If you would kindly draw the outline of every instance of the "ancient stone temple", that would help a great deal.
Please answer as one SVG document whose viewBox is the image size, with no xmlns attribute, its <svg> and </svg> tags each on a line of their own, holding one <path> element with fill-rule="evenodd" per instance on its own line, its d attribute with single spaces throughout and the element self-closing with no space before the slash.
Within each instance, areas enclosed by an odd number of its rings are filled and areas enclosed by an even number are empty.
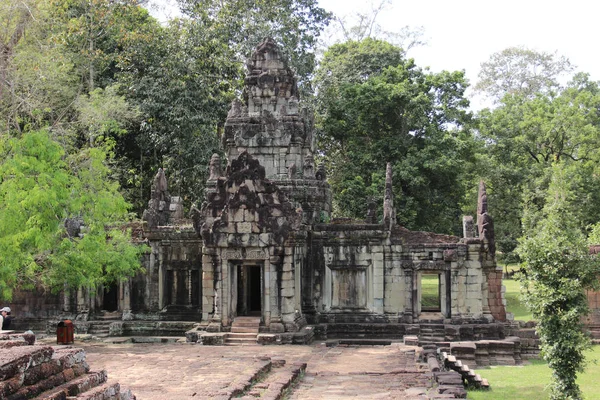
<svg viewBox="0 0 600 400">
<path fill-rule="evenodd" d="M 145 329 L 163 331 L 190 330 L 192 340 L 219 342 L 225 332 L 250 331 L 263 337 L 263 341 L 308 342 L 313 337 L 353 336 L 396 337 L 421 333 L 420 326 L 425 321 L 442 323 L 442 337 L 445 325 L 457 326 L 455 339 L 464 338 L 462 326 L 474 324 L 479 328 L 467 328 L 469 338 L 498 338 L 498 321 L 506 320 L 502 291 L 502 271 L 496 267 L 493 222 L 488 212 L 485 185 L 480 183 L 477 218 L 464 217 L 464 237 L 410 231 L 396 224 L 391 166 L 387 168 L 386 187 L 381 199 L 384 209 L 383 221 L 376 221 L 372 205 L 365 221 L 336 220 L 331 214 L 331 193 L 323 165 L 315 166 L 312 118 L 299 109 L 296 78 L 273 41 L 268 39 L 259 45 L 247 63 L 247 75 L 242 99 L 234 101 L 228 114 L 222 139 L 224 162 L 215 154 L 211 160 L 206 190 L 190 214 L 190 219 L 184 219 L 181 199 L 169 195 L 167 179 L 162 169 L 157 174 L 144 220 L 143 237 L 152 250 L 145 260 L 145 272 L 118 288 L 114 308 L 121 316 L 110 328 L 111 334 L 126 334 Z M 94 293 L 80 298 L 79 309 L 85 308 L 91 314 L 105 307 Z M 433 293 L 425 293 L 424 282 L 433 287 Z"/>
</svg>

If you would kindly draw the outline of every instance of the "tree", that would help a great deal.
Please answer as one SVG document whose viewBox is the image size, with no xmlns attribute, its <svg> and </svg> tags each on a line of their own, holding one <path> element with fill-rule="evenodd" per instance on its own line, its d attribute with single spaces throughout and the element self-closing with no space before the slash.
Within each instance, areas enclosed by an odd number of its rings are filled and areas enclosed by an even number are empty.
<svg viewBox="0 0 600 400">
<path fill-rule="evenodd" d="M 24 134 L 19 138 L 9 138 L 5 135 L 0 136 L 0 153 L 2 157 L 0 164 L 0 297 L 9 300 L 15 289 L 25 289 L 40 285 L 56 290 L 65 288 L 90 287 L 131 276 L 140 269 L 140 255 L 146 248 L 131 243 L 131 233 L 118 227 L 120 223 L 126 220 L 128 206 L 118 191 L 118 186 L 107 179 L 111 171 L 105 166 L 106 154 L 100 146 L 68 155 L 58 143 L 52 139 L 48 131 L 33 131 Z"/>
<path fill-rule="evenodd" d="M 569 168 L 562 163 L 558 163 L 552 167 L 552 174 L 545 204 L 541 212 L 534 206 L 525 217 L 525 226 L 530 227 L 520 241 L 518 252 L 523 261 L 521 282 L 523 287 L 523 297 L 538 323 L 536 329 L 541 341 L 541 353 L 553 372 L 551 390 L 551 399 L 579 399 L 583 397 L 576 382 L 577 373 L 583 372 L 584 362 L 584 351 L 590 344 L 588 336 L 583 332 L 582 319 L 589 311 L 586 290 L 597 287 L 600 270 L 600 263 L 589 255 L 588 247 L 577 220 L 572 211 L 572 206 L 578 199 L 571 187 L 572 178 Z"/>
<path fill-rule="evenodd" d="M 600 221 L 600 209 L 597 204 L 600 197 L 600 183 L 597 172 L 597 165 L 600 155 L 600 101 L 598 82 L 590 81 L 586 74 L 578 74 L 565 88 L 556 93 L 538 93 L 534 98 L 521 95 L 506 95 L 496 109 L 480 111 L 478 118 L 479 136 L 484 143 L 479 164 L 480 172 L 488 184 L 488 196 L 494 207 L 496 222 L 496 235 L 498 246 L 503 256 L 512 257 L 518 239 L 522 234 L 521 218 L 526 196 L 541 209 L 544 205 L 550 176 L 549 168 L 554 164 L 564 162 L 572 164 L 580 185 L 578 192 L 580 200 L 573 212 L 582 227 Z"/>
<path fill-rule="evenodd" d="M 470 119 L 466 108 L 469 102 L 463 97 L 466 84 L 463 72 L 427 73 L 416 66 L 413 60 L 406 60 L 401 49 L 388 43 L 372 39 L 366 39 L 360 42 L 348 42 L 332 46 L 325 54 L 316 76 L 318 94 L 316 101 L 319 144 L 331 172 L 329 180 L 334 192 L 334 206 L 338 215 L 363 219 L 372 193 L 382 193 L 386 162 L 392 162 L 394 175 L 394 189 L 397 201 L 399 222 L 410 229 L 424 229 L 451 233 L 459 231 L 460 202 L 464 193 L 464 178 L 471 160 L 474 142 L 463 126 Z"/>
<path fill-rule="evenodd" d="M 384 30 L 377 21 L 378 17 L 388 6 L 392 4 L 392 0 L 378 0 L 380 2 L 370 1 L 370 10 L 366 12 L 358 11 L 350 16 L 336 17 L 335 22 L 329 29 L 333 32 L 337 32 L 341 31 L 343 35 L 343 41 L 353 41 L 360 42 L 368 38 L 378 39 L 387 41 L 407 51 L 414 47 L 421 46 L 426 44 L 424 37 L 424 27 L 413 28 L 409 26 L 405 26 L 396 32 Z M 329 45 L 333 44 L 330 40 Z"/>
<path fill-rule="evenodd" d="M 539 93 L 546 93 L 559 87 L 559 78 L 572 72 L 574 68 L 568 59 L 555 53 L 540 52 L 523 47 L 512 47 L 491 55 L 489 60 L 481 64 L 481 70 L 478 76 L 479 80 L 475 86 L 475 90 L 497 101 L 501 100 L 506 94 L 520 95 L 527 97 L 532 97 Z"/>
<path fill-rule="evenodd" d="M 178 0 L 184 14 L 188 15 L 198 27 L 196 33 L 206 29 L 210 30 L 215 34 L 214 39 L 233 48 L 240 64 L 251 54 L 254 47 L 266 37 L 271 37 L 276 41 L 298 75 L 301 89 L 310 94 L 309 79 L 315 68 L 315 52 L 319 37 L 323 30 L 330 22 L 332 15 L 319 6 L 317 0 L 267 0 L 261 1 L 245 0 L 218 1 L 214 0 Z"/>
</svg>

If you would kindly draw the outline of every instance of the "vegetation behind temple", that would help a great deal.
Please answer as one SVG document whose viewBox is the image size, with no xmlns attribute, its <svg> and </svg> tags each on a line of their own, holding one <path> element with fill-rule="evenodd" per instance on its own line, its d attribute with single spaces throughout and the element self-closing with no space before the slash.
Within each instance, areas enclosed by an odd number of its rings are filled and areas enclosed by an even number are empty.
<svg viewBox="0 0 600 400">
<path fill-rule="evenodd" d="M 577 199 L 568 204 L 578 227 L 587 234 L 600 219 L 600 187 L 598 165 L 600 91 L 597 84 L 580 72 L 563 88 L 556 77 L 572 73 L 572 68 L 564 59 L 517 48 L 494 55 L 483 70 L 478 89 L 496 98 L 495 107 L 472 116 L 465 93 L 468 84 L 462 71 L 431 73 L 394 44 L 368 37 L 329 46 L 317 67 L 315 56 L 318 40 L 332 17 L 312 0 L 271 0 L 259 3 L 247 1 L 180 0 L 185 16 L 161 26 L 136 0 L 25 0 L 7 0 L 0 5 L 0 16 L 6 23 L 0 32 L 0 129 L 3 144 L 14 143 L 45 131 L 49 141 L 61 147 L 58 158 L 69 172 L 80 171 L 92 150 L 105 154 L 106 182 L 119 182 L 120 192 L 138 217 L 147 204 L 151 180 L 160 166 L 166 168 L 172 194 L 182 196 L 187 206 L 202 198 L 210 155 L 219 151 L 219 134 L 232 98 L 239 97 L 245 58 L 263 36 L 272 36 L 281 45 L 300 77 L 303 104 L 316 112 L 317 139 L 321 157 L 328 167 L 337 216 L 364 218 L 370 200 L 381 206 L 386 161 L 393 165 L 398 222 L 411 229 L 460 234 L 460 215 L 474 213 L 476 183 L 481 178 L 487 181 L 490 210 L 495 219 L 498 247 L 505 257 L 514 257 L 518 239 L 529 227 L 522 225 L 523 209 L 544 209 L 552 165 L 560 163 L 570 170 Z M 507 60 L 516 66 L 509 76 L 498 74 L 498 66 Z M 535 64 L 543 76 L 528 73 Z M 74 185 L 83 177 L 73 172 Z M 9 160 L 3 153 L 3 167 Z"/>
</svg>

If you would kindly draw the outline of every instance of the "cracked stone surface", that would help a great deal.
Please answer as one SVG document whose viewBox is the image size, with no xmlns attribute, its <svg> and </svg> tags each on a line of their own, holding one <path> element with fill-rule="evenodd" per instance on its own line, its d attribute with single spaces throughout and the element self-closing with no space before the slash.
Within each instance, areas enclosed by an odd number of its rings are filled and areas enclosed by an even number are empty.
<svg viewBox="0 0 600 400">
<path fill-rule="evenodd" d="M 88 362 L 96 369 L 106 369 L 109 376 L 132 390 L 138 398 L 146 400 L 230 398 L 233 392 L 255 378 L 268 359 L 285 359 L 287 364 L 304 362 L 308 365 L 304 376 L 288 395 L 290 399 L 392 398 L 401 399 L 414 399 L 425 393 L 429 384 L 426 366 L 415 362 L 415 347 L 395 343 L 390 346 L 341 346 L 329 348 L 319 344 L 310 346 L 206 346 L 183 344 L 84 344 Z"/>
</svg>

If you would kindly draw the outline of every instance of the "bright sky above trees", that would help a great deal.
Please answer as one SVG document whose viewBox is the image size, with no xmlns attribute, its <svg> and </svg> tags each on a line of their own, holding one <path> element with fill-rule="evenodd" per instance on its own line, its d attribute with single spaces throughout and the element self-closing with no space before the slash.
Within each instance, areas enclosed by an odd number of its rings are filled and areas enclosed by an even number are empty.
<svg viewBox="0 0 600 400">
<path fill-rule="evenodd" d="M 384 30 L 395 31 L 407 25 L 415 27 L 423 26 L 428 45 L 410 50 L 409 56 L 414 57 L 420 66 L 430 66 L 433 71 L 465 69 L 467 78 L 474 84 L 482 62 L 486 61 L 492 54 L 512 46 L 525 46 L 537 51 L 556 52 L 565 56 L 581 71 L 590 73 L 593 80 L 600 80 L 600 54 L 595 50 L 594 43 L 597 36 L 597 17 L 600 13 L 600 3 L 587 0 L 572 0 L 568 2 L 537 0 L 506 0 L 502 2 L 491 2 L 476 0 L 427 0 L 411 1 L 394 0 L 377 18 Z M 370 10 L 369 2 L 364 0 L 320 0 L 321 6 L 341 16 Z M 159 7 L 175 0 L 153 0 Z M 476 109 L 485 104 L 475 99 L 472 106 Z M 163 14 L 174 16 L 174 11 L 165 8 Z"/>
</svg>

